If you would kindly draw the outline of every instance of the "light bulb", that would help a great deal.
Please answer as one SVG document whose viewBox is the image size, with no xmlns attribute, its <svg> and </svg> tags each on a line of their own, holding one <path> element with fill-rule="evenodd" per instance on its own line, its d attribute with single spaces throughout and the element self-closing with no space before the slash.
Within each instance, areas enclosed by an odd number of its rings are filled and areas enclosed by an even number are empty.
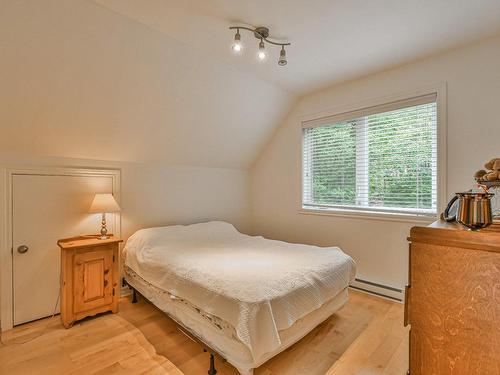
<svg viewBox="0 0 500 375">
<path fill-rule="evenodd" d="M 232 50 L 236 53 L 242 52 L 241 51 L 242 49 L 241 36 L 238 29 L 235 35 L 234 41 L 232 45 Z"/>
<path fill-rule="evenodd" d="M 284 66 L 287 65 L 286 52 L 284 48 L 284 46 L 282 46 L 282 48 L 280 52 L 280 57 L 278 61 L 278 65 L 280 66 Z"/>
<path fill-rule="evenodd" d="M 232 50 L 235 52 L 241 52 L 242 48 L 241 43 L 234 43 L 232 46 Z"/>
<path fill-rule="evenodd" d="M 267 54 L 265 50 L 265 46 L 263 41 L 262 38 L 259 44 L 259 50 L 257 56 L 260 61 L 264 61 L 267 57 Z"/>
</svg>

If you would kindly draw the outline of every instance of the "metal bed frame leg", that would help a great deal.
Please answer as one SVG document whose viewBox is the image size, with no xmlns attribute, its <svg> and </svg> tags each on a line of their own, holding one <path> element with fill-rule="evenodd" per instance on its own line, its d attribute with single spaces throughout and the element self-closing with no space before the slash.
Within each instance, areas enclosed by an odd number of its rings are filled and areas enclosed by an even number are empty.
<svg viewBox="0 0 500 375">
<path fill-rule="evenodd" d="M 211 352 L 210 354 L 210 367 L 208 373 L 208 375 L 215 375 L 217 374 L 217 370 L 215 369 L 214 356 Z"/>
<path fill-rule="evenodd" d="M 130 290 L 131 288 L 132 290 L 132 304 L 134 304 L 138 302 L 137 297 L 137 293 L 135 289 L 127 282 L 125 278 L 122 278 L 122 286 L 128 286 Z"/>
<path fill-rule="evenodd" d="M 133 292 L 132 297 L 132 304 L 134 304 L 138 302 L 137 298 L 137 294 L 135 289 L 133 287 L 132 289 Z"/>
<path fill-rule="evenodd" d="M 216 375 L 217 371 L 215 367 L 215 358 L 214 354 L 210 351 L 210 366 L 208 371 L 208 375 Z M 134 304 L 138 302 L 136 289 L 134 288 L 123 278 L 122 281 L 122 285 L 128 285 L 129 288 L 132 289 L 132 304 Z M 205 347 L 203 350 L 204 352 L 208 352 L 208 351 Z M 184 332 L 183 330 L 180 331 Z"/>
<path fill-rule="evenodd" d="M 215 375 L 217 374 L 217 370 L 215 368 L 215 357 L 213 353 L 213 352 L 207 350 L 207 348 L 202 348 L 205 353 L 209 352 L 210 354 L 210 367 L 208 370 L 208 375 Z M 132 303 L 137 303 L 137 292 L 133 286 L 129 284 L 125 278 L 122 279 L 122 284 L 123 286 L 128 285 L 129 288 L 132 289 Z M 193 340 L 193 341 L 200 342 L 199 340 L 193 339 L 191 335 L 187 334 L 184 330 L 179 328 L 179 330 Z M 253 374 L 253 368 L 249 374 Z M 222 357 L 223 361 L 225 361 L 224 357 L 223 359 Z"/>
</svg>

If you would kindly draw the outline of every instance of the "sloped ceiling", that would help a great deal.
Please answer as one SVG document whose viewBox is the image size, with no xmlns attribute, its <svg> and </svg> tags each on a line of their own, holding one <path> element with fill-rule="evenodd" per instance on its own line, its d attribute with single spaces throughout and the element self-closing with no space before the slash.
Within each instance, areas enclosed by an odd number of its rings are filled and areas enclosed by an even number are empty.
<svg viewBox="0 0 500 375">
<path fill-rule="evenodd" d="M 38 155 L 124 161 L 140 161 L 213 167 L 248 168 L 299 95 L 476 40 L 500 31 L 500 2 L 496 0 L 416 0 L 412 1 L 390 0 L 367 1 L 363 0 L 181 0 L 8 0 L 1 2 L 0 21 L 0 153 Z M 242 34 L 246 49 L 243 55 L 234 57 L 229 48 L 233 35 L 226 27 L 235 23 L 269 26 L 276 39 L 289 39 L 293 44 L 288 52 L 289 64 L 284 68 L 276 66 L 277 49 L 266 64 L 258 64 L 255 58 L 256 40 L 248 34 Z"/>
<path fill-rule="evenodd" d="M 0 154 L 36 155 L 122 161 L 133 161 L 246 169 L 294 102 L 294 96 L 273 84 L 240 70 L 185 43 L 89 1 L 79 0 L 2 1 L 0 16 L 0 83 Z"/>
<path fill-rule="evenodd" d="M 304 94 L 344 81 L 356 78 L 478 40 L 500 32 L 500 0 L 250 0 L 93 0 L 111 9 L 139 21 L 191 45 L 204 52 L 206 56 L 213 56 L 295 93 Z M 291 40 L 292 46 L 288 49 L 289 63 L 285 68 L 277 67 L 278 49 L 272 49 L 271 59 L 265 64 L 256 63 L 255 55 L 258 41 L 248 33 L 242 33 L 242 40 L 247 46 L 244 55 L 235 57 L 229 47 L 234 34 L 226 28 L 233 24 L 261 25 L 270 27 L 272 35 L 282 40 Z"/>
</svg>

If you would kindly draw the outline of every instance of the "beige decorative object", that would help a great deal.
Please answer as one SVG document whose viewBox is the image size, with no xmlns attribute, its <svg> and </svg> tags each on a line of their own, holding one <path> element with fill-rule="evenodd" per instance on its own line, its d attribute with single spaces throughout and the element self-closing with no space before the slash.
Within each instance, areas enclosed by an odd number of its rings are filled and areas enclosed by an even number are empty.
<svg viewBox="0 0 500 375">
<path fill-rule="evenodd" d="M 492 207 L 492 211 L 494 222 L 498 227 L 500 220 L 500 158 L 493 158 L 488 162 L 484 165 L 487 170 L 482 169 L 478 171 L 474 174 L 475 179 L 480 186 L 486 191 L 495 195 L 491 199 Z"/>
<path fill-rule="evenodd" d="M 493 158 L 488 162 L 484 165 L 487 170 L 480 170 L 476 172 L 474 176 L 479 183 L 485 181 L 495 181 L 500 180 L 500 158 Z"/>
<path fill-rule="evenodd" d="M 474 174 L 475 179 L 479 181 L 479 180 L 483 180 L 482 179 L 488 172 L 486 170 L 482 169 L 478 171 Z"/>
</svg>

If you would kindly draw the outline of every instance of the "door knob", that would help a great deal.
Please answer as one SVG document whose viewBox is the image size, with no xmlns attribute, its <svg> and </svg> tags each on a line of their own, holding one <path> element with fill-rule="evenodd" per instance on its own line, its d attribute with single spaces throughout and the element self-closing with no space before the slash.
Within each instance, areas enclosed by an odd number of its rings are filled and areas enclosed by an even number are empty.
<svg viewBox="0 0 500 375">
<path fill-rule="evenodd" d="M 24 245 L 20 245 L 17 249 L 17 250 L 20 254 L 24 254 L 25 253 L 29 250 L 28 246 Z"/>
</svg>

